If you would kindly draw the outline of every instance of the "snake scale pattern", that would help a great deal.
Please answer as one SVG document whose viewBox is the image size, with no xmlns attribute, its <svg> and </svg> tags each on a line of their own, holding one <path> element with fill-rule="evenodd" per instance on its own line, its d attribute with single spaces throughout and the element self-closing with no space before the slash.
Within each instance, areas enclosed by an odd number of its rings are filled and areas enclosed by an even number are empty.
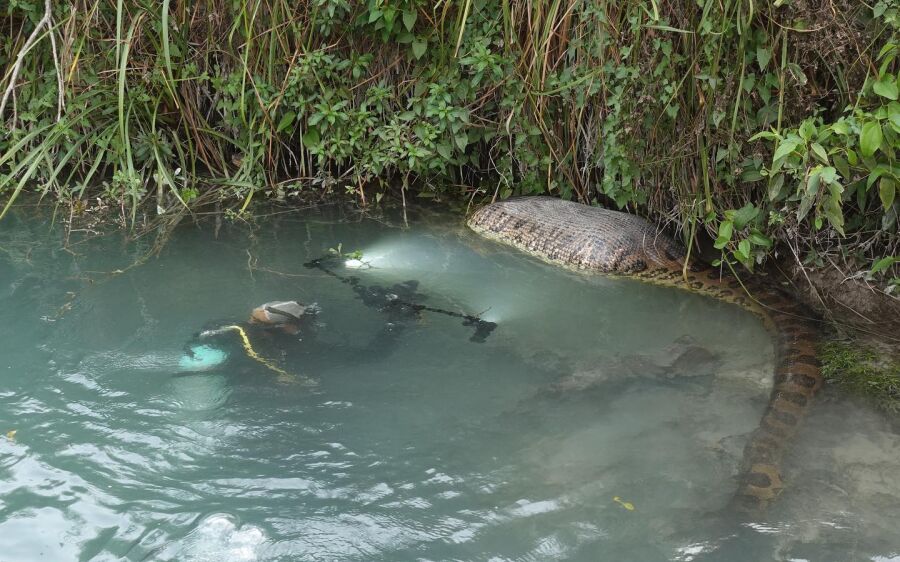
<svg viewBox="0 0 900 562">
<path fill-rule="evenodd" d="M 655 284 L 670 286 L 708 295 L 742 306 L 761 317 L 775 337 L 776 356 L 773 389 L 762 419 L 745 447 L 739 483 L 732 505 L 741 511 L 760 512 L 770 505 L 784 488 L 780 468 L 783 455 L 810 403 L 823 381 L 816 353 L 817 329 L 803 307 L 776 289 L 760 284 L 749 286 L 706 266 L 692 264 L 685 270 L 686 253 L 683 246 L 661 233 L 649 222 L 633 215 L 547 197 L 528 197 L 496 202 L 477 210 L 466 223 L 475 232 L 551 263 L 570 269 L 632 278 Z"/>
</svg>

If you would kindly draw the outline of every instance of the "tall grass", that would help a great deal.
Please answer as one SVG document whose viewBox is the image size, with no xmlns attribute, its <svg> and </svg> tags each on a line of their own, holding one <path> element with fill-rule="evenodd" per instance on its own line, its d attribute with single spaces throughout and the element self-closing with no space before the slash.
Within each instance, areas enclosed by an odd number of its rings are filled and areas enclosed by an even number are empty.
<svg viewBox="0 0 900 562">
<path fill-rule="evenodd" d="M 743 0 L 666 1 L 506 0 L 396 0 L 302 0 L 121 0 L 56 2 L 50 7 L 19 0 L 0 15 L 7 38 L 0 45 L 0 88 L 11 93 L 0 133 L 0 190 L 9 206 L 22 190 L 35 190 L 77 208 L 90 196 L 121 203 L 133 222 L 139 209 L 162 214 L 214 199 L 244 210 L 255 197 L 318 197 L 337 190 L 367 205 L 393 193 L 452 199 L 543 193 L 636 210 L 680 227 L 688 239 L 705 229 L 719 239 L 724 258 L 751 266 L 781 240 L 812 259 L 831 253 L 844 235 L 868 262 L 897 253 L 895 201 L 886 202 L 879 189 L 838 197 L 843 214 L 839 226 L 827 188 L 816 191 L 810 216 L 798 212 L 821 145 L 829 165 L 855 147 L 812 137 L 779 164 L 772 153 L 807 120 L 817 125 L 816 133 L 845 116 L 858 127 L 891 99 L 873 94 L 873 83 L 896 75 L 894 58 L 883 51 L 896 43 L 896 9 L 889 3 L 795 1 L 775 4 Z M 884 114 L 884 146 L 870 166 L 850 165 L 840 179 L 844 194 L 883 164 L 892 178 L 895 132 Z M 778 181 L 789 187 L 773 195 Z"/>
</svg>

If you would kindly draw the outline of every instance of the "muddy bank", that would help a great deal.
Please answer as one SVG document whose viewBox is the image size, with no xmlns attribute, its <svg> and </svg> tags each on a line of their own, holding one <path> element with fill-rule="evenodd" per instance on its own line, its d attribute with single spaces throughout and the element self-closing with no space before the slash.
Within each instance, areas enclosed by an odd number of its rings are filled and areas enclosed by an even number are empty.
<svg viewBox="0 0 900 562">
<path fill-rule="evenodd" d="M 861 272 L 846 272 L 834 267 L 820 269 L 802 268 L 793 261 L 783 260 L 776 266 L 778 272 L 788 279 L 796 297 L 825 319 L 831 321 L 842 335 L 850 335 L 876 344 L 897 355 L 900 348 L 900 295 L 886 294 L 883 286 L 871 281 L 867 281 Z"/>
</svg>

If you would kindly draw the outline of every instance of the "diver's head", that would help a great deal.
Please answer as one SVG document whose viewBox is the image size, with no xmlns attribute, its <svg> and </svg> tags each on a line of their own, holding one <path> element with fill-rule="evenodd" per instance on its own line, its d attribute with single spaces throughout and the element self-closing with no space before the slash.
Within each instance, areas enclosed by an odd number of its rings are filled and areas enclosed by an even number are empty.
<svg viewBox="0 0 900 562">
<path fill-rule="evenodd" d="M 314 304 L 308 305 L 304 305 L 295 301 L 272 301 L 261 305 L 253 309 L 251 313 L 250 322 L 254 323 L 297 330 L 302 322 L 318 312 L 318 306 Z"/>
</svg>

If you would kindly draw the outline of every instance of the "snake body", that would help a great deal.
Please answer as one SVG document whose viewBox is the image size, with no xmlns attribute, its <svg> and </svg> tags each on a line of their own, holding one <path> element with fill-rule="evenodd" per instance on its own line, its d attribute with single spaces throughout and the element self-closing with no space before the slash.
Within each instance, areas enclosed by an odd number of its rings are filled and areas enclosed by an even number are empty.
<svg viewBox="0 0 900 562">
<path fill-rule="evenodd" d="M 752 434 L 744 450 L 740 479 L 733 504 L 743 511 L 761 511 L 774 501 L 784 487 L 780 467 L 783 455 L 813 397 L 823 382 L 816 354 L 816 329 L 801 305 L 779 291 L 759 283 L 750 286 L 707 266 L 690 264 L 685 268 L 686 252 L 683 246 L 660 232 L 654 225 L 638 216 L 546 197 L 529 197 L 496 202 L 477 210 L 466 223 L 472 230 L 490 239 L 509 245 L 545 261 L 573 270 L 634 278 L 646 282 L 689 290 L 736 304 L 760 316 L 775 336 L 776 357 L 773 389 L 758 428 Z"/>
</svg>

